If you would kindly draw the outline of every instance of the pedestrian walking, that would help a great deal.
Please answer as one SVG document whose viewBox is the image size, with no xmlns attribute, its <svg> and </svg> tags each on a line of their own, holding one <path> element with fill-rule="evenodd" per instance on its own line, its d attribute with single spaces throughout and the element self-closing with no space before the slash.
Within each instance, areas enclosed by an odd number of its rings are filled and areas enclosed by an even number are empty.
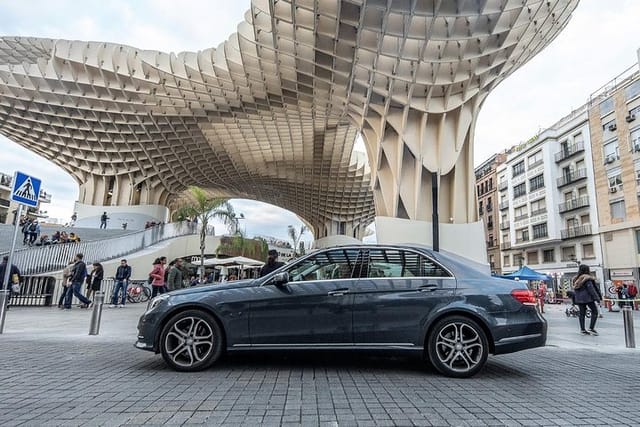
<svg viewBox="0 0 640 427">
<path fill-rule="evenodd" d="M 36 241 L 41 231 L 40 226 L 37 220 L 33 220 L 30 225 L 29 228 L 29 246 L 32 246 Z"/>
<path fill-rule="evenodd" d="M 158 294 L 162 294 L 166 292 L 165 283 L 165 274 L 164 265 L 161 258 L 156 258 L 153 263 L 153 267 L 149 275 L 151 281 L 152 289 L 152 298 L 156 297 Z"/>
<path fill-rule="evenodd" d="M 279 268 L 285 263 L 277 261 L 278 257 L 278 253 L 275 249 L 268 250 L 268 258 L 266 263 L 261 269 L 260 273 L 260 277 L 263 277 Z"/>
<path fill-rule="evenodd" d="M 182 259 L 178 258 L 173 262 L 173 266 L 171 267 L 168 275 L 167 286 L 168 290 L 171 291 L 179 289 L 183 287 Z"/>
<path fill-rule="evenodd" d="M 101 215 L 100 221 L 101 219 L 100 229 L 106 229 L 107 227 L 107 221 L 109 218 L 106 211 Z"/>
<path fill-rule="evenodd" d="M 7 290 L 7 306 L 10 303 L 11 297 L 14 292 L 14 285 L 18 285 L 18 288 L 21 280 L 21 275 L 20 271 L 16 265 L 12 264 L 9 268 L 10 273 L 9 274 L 8 283 L 4 284 L 4 276 L 7 268 L 9 256 L 5 255 L 2 260 L 2 262 L 0 265 L 0 290 Z"/>
<path fill-rule="evenodd" d="M 64 301 L 66 297 L 66 293 L 70 290 L 72 271 L 72 269 L 75 263 L 75 259 L 72 259 L 68 264 L 63 270 L 62 277 L 62 287 L 60 295 L 58 302 L 58 308 L 64 308 Z"/>
<path fill-rule="evenodd" d="M 581 264 L 578 271 L 578 275 L 574 278 L 572 287 L 574 291 L 574 299 L 579 308 L 579 319 L 580 333 L 584 335 L 599 335 L 595 328 L 598 317 L 598 312 L 596 304 L 599 300 L 598 294 L 595 288 L 595 281 L 590 272 L 589 266 L 585 264 Z M 585 329 L 585 320 L 587 306 L 591 311 L 589 331 Z"/>
<path fill-rule="evenodd" d="M 82 285 L 87 274 L 87 270 L 86 265 L 83 260 L 83 253 L 78 253 L 75 258 L 75 262 L 72 268 L 71 275 L 71 281 L 70 288 L 67 292 L 65 297 L 64 306 L 65 309 L 71 309 L 72 299 L 74 295 L 81 301 L 81 308 L 88 308 L 91 303 L 92 302 L 81 293 Z"/>
<path fill-rule="evenodd" d="M 91 264 L 93 268 L 91 272 L 87 277 L 87 297 L 89 300 L 93 300 L 96 292 L 100 291 L 102 281 L 104 277 L 104 272 L 103 267 L 100 263 L 95 263 Z"/>
<path fill-rule="evenodd" d="M 110 308 L 114 308 L 119 307 L 124 308 L 126 300 L 128 283 L 130 279 L 131 275 L 131 267 L 127 263 L 127 259 L 122 259 L 120 266 L 116 269 L 115 282 L 116 280 L 114 291 L 112 296 Z M 121 299 L 120 305 L 118 305 L 119 295 Z"/>
</svg>

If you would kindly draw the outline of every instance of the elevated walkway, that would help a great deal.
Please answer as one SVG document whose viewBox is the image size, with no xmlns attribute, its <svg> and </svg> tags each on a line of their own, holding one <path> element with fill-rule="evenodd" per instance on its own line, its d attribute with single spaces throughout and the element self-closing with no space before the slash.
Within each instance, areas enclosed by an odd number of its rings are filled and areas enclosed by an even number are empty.
<svg viewBox="0 0 640 427">
<path fill-rule="evenodd" d="M 197 236 L 197 229 L 185 222 L 160 225 L 141 231 L 131 232 L 113 237 L 114 230 L 79 229 L 73 228 L 82 236 L 80 230 L 90 230 L 96 233 L 92 236 L 97 236 L 100 232 L 109 234 L 109 238 L 96 238 L 96 240 L 83 240 L 78 243 L 67 243 L 42 246 L 36 246 L 18 249 L 14 254 L 13 263 L 19 267 L 23 275 L 30 275 L 48 273 L 62 270 L 77 253 L 83 253 L 87 262 L 103 262 L 136 253 L 168 240 L 183 236 Z M 7 227 L 12 230 L 9 234 L 6 252 L 10 249 L 13 227 Z M 22 244 L 22 238 L 18 243 Z"/>
<path fill-rule="evenodd" d="M 81 242 L 90 241 L 94 241 L 108 239 L 134 233 L 132 230 L 112 229 L 81 228 L 77 227 L 66 227 L 59 225 L 46 225 L 41 227 L 40 236 L 47 234 L 50 238 L 56 231 L 64 231 L 68 234 L 72 232 L 81 237 Z M 7 224 L 0 224 L 0 253 L 9 252 L 14 231 L 13 225 Z M 19 231 L 16 249 L 22 249 L 28 247 L 22 244 L 23 240 L 23 234 Z"/>
</svg>

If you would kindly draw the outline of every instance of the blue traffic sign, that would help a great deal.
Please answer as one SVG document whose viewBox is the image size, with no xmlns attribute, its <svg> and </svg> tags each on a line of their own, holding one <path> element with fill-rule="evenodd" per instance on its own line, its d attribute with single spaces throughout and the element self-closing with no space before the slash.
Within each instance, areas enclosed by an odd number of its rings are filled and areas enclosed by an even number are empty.
<svg viewBox="0 0 640 427">
<path fill-rule="evenodd" d="M 32 207 L 37 207 L 41 184 L 41 180 L 23 173 L 16 171 L 13 180 L 13 186 L 11 194 L 11 200 Z"/>
</svg>

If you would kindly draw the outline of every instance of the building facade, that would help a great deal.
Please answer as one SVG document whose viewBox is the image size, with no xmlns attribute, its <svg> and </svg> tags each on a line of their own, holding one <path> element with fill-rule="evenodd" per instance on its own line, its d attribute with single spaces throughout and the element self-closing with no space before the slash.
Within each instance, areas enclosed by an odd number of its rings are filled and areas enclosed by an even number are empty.
<svg viewBox="0 0 640 427">
<path fill-rule="evenodd" d="M 476 193 L 478 200 L 478 217 L 483 223 L 485 238 L 487 249 L 487 257 L 492 273 L 498 274 L 502 274 L 499 242 L 498 233 L 499 235 L 498 224 L 499 214 L 497 192 L 497 180 L 496 167 L 506 159 L 506 154 L 501 153 L 493 156 L 475 169 L 476 183 Z"/>
<path fill-rule="evenodd" d="M 640 205 L 639 201 L 640 187 L 640 75 L 637 64 L 623 73 L 591 97 L 589 115 L 599 225 L 605 267 L 604 272 L 605 280 L 615 285 L 632 282 L 637 285 L 640 278 Z"/>
<path fill-rule="evenodd" d="M 533 138 L 527 143 L 513 149 L 506 161 L 497 168 L 500 218 L 499 223 L 502 272 L 512 272 L 525 265 L 554 277 L 553 286 L 558 293 L 566 290 L 580 263 L 586 263 L 595 271 L 598 278 L 603 280 L 602 253 L 598 235 L 596 197 L 587 108 L 583 106 Z"/>
</svg>

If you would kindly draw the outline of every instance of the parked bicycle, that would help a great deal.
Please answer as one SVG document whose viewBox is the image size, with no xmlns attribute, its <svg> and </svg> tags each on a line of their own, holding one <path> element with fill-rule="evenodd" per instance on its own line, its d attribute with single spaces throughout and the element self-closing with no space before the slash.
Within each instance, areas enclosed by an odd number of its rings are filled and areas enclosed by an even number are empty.
<svg viewBox="0 0 640 427">
<path fill-rule="evenodd" d="M 127 300 L 132 303 L 146 302 L 150 299 L 151 295 L 151 289 L 147 286 L 146 282 L 137 281 L 139 282 L 133 282 L 128 286 L 127 291 Z"/>
</svg>

